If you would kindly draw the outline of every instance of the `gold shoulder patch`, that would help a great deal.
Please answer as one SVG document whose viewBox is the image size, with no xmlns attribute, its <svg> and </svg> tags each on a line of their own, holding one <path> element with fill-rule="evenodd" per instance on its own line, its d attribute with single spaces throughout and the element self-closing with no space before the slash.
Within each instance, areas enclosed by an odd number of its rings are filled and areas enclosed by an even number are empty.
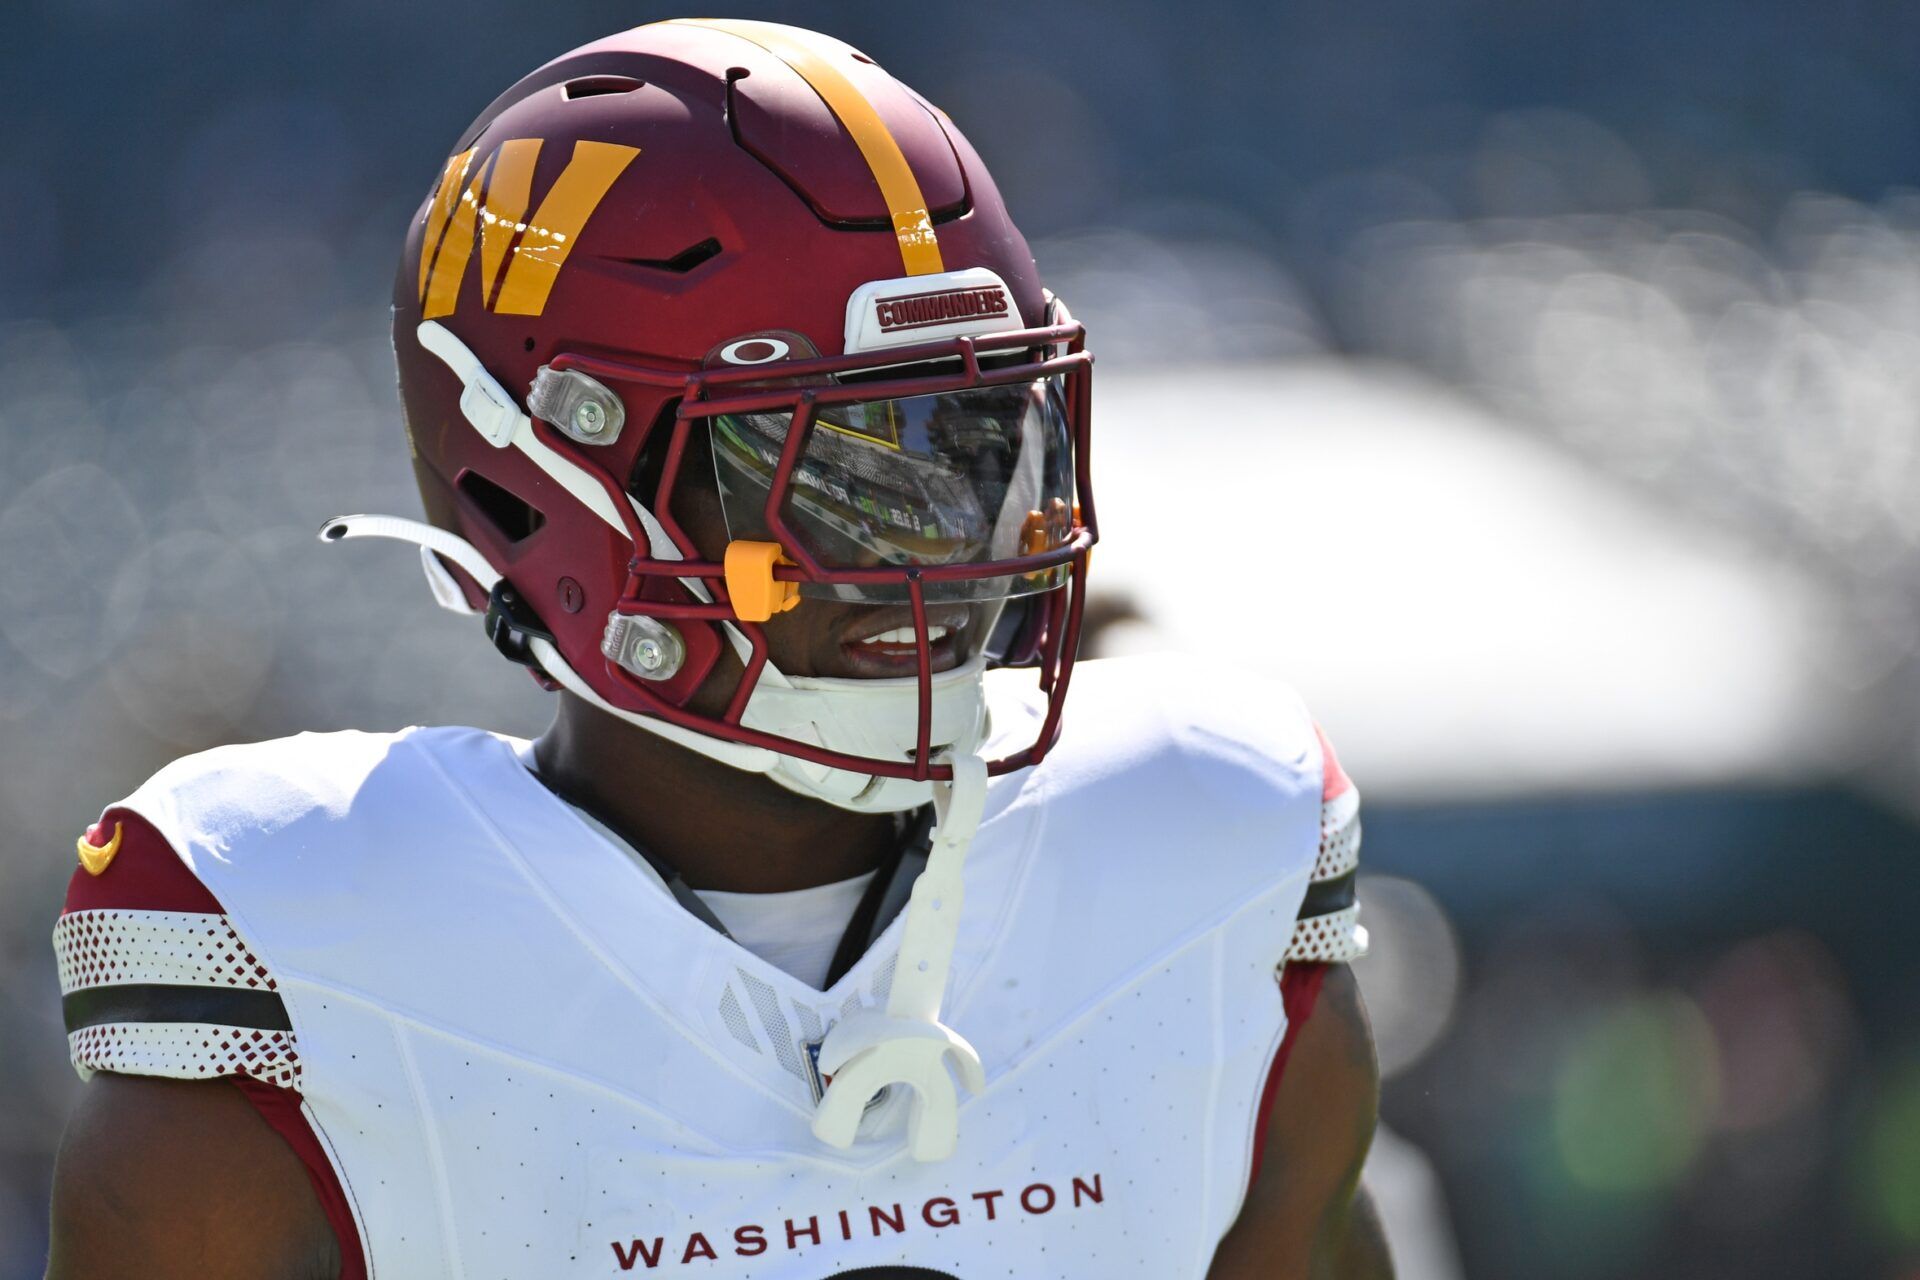
<svg viewBox="0 0 1920 1280">
<path fill-rule="evenodd" d="M 116 821 L 112 836 L 105 845 L 99 846 L 92 845 L 84 833 L 77 839 L 77 851 L 80 863 L 90 875 L 97 876 L 103 874 L 120 850 L 123 832 L 121 824 Z"/>
</svg>

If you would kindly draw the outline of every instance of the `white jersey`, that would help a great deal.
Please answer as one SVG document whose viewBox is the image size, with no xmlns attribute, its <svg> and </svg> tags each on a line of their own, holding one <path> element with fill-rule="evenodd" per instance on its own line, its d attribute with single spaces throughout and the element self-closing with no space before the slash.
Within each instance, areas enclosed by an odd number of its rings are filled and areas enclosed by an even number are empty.
<svg viewBox="0 0 1920 1280">
<path fill-rule="evenodd" d="M 812 1280 L 833 1276 L 1203 1277 L 1247 1190 L 1262 1090 L 1287 1026 L 1276 972 L 1287 957 L 1346 959 L 1360 939 L 1350 904 L 1296 924 L 1311 883 L 1352 886 L 1357 804 L 1295 698 L 1268 685 L 1182 686 L 1141 662 L 1080 663 L 1062 740 L 1041 766 L 996 780 L 966 866 L 965 908 L 943 1017 L 979 1050 L 987 1089 L 962 1101 L 956 1155 L 925 1165 L 908 1156 L 895 1102 L 877 1104 L 851 1150 L 826 1148 L 809 1133 L 817 1086 L 809 1052 L 840 1017 L 887 999 L 900 920 L 827 992 L 808 987 L 699 921 L 526 771 L 511 740 L 461 727 L 315 735 L 210 751 L 167 767 L 89 833 L 94 864 L 133 827 L 158 833 L 179 865 L 107 864 L 77 880 L 55 937 L 78 1067 L 171 1075 L 244 1075 L 287 1091 L 337 1187 L 347 1273 L 402 1279 L 673 1274 Z M 1033 707 L 996 689 L 993 715 L 1008 730 L 1029 730 Z"/>
</svg>

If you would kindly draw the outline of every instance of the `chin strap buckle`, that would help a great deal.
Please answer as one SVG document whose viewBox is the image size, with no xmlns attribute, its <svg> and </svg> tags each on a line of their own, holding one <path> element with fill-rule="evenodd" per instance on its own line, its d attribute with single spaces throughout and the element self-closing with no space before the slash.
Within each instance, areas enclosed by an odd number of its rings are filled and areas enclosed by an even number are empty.
<svg viewBox="0 0 1920 1280">
<path fill-rule="evenodd" d="M 988 774 L 984 759 L 969 754 L 952 761 L 953 781 L 934 785 L 935 826 L 927 866 L 914 885 L 907 910 L 900 952 L 886 1010 L 862 1010 L 834 1026 L 819 1049 L 818 1068 L 830 1080 L 811 1127 L 817 1138 L 836 1148 L 851 1147 L 870 1099 L 892 1084 L 910 1089 L 907 1131 L 909 1149 L 916 1161 L 938 1161 L 952 1156 L 958 1142 L 958 1086 L 977 1094 L 985 1088 L 985 1072 L 977 1051 L 959 1034 L 938 1020 L 957 936 L 962 903 L 964 859 L 984 813 Z"/>
<path fill-rule="evenodd" d="M 530 642 L 536 639 L 554 644 L 554 636 L 507 580 L 501 579 L 492 588 L 484 621 L 486 634 L 497 650 L 508 659 L 526 667 L 543 680 L 550 679 L 533 652 Z"/>
</svg>

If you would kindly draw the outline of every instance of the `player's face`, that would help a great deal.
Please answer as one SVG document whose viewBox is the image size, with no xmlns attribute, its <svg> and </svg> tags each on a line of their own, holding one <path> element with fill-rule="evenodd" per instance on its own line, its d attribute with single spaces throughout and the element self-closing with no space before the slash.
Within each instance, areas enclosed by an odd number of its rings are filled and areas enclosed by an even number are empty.
<svg viewBox="0 0 1920 1280">
<path fill-rule="evenodd" d="M 859 604 L 810 597 L 764 624 L 772 663 L 787 675 L 859 679 L 912 677 L 918 669 L 911 607 L 905 604 Z M 932 671 L 946 671 L 973 657 L 985 645 L 1000 603 L 929 603 Z M 705 560 L 720 561 L 730 536 L 711 470 L 689 464 L 675 488 L 672 511 Z M 696 706 L 717 697 L 723 705 L 740 668 L 730 660 L 696 699 Z"/>
</svg>

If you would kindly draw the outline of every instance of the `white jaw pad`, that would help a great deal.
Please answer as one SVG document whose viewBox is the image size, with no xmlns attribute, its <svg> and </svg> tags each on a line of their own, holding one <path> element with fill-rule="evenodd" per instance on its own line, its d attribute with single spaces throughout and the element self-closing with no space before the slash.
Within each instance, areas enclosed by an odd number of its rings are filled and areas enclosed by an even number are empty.
<svg viewBox="0 0 1920 1280">
<path fill-rule="evenodd" d="M 763 774 L 790 791 L 858 812 L 903 812 L 926 804 L 934 791 L 934 783 L 882 778 L 810 764 L 793 756 L 700 733 L 654 717 L 612 706 L 588 685 L 549 642 L 535 637 L 530 643 L 533 654 L 545 670 L 568 691 L 608 713 L 695 752 L 744 771 Z M 779 692 L 791 699 L 788 710 L 806 715 L 804 720 L 770 731 L 846 751 L 855 751 L 862 743 L 846 741 L 831 728 L 837 721 L 832 696 L 817 690 L 774 690 L 764 681 L 749 701 L 748 727 L 758 727 L 751 712 L 767 692 Z M 904 755 L 912 749 L 911 729 L 906 748 L 893 754 Z M 976 676 L 974 696 L 985 699 Z M 917 696 L 908 690 L 910 706 L 917 708 Z"/>
<path fill-rule="evenodd" d="M 871 282 L 858 287 L 849 298 L 845 326 L 845 353 L 850 354 L 913 345 L 957 336 L 1017 330 L 1025 326 L 1004 281 L 990 269 L 976 267 L 957 271 Z"/>
<path fill-rule="evenodd" d="M 741 722 L 748 727 L 868 758 L 909 760 L 916 747 L 919 723 L 917 679 L 837 679 L 785 676 L 778 683 L 764 678 L 751 696 Z M 860 812 L 896 812 L 919 807 L 931 797 L 931 783 L 882 778 L 811 764 L 796 757 L 783 757 L 771 776 L 784 787 Z M 970 754 L 984 741 L 988 721 L 984 688 L 985 657 L 979 657 L 932 678 L 931 744 L 955 753 Z"/>
</svg>

